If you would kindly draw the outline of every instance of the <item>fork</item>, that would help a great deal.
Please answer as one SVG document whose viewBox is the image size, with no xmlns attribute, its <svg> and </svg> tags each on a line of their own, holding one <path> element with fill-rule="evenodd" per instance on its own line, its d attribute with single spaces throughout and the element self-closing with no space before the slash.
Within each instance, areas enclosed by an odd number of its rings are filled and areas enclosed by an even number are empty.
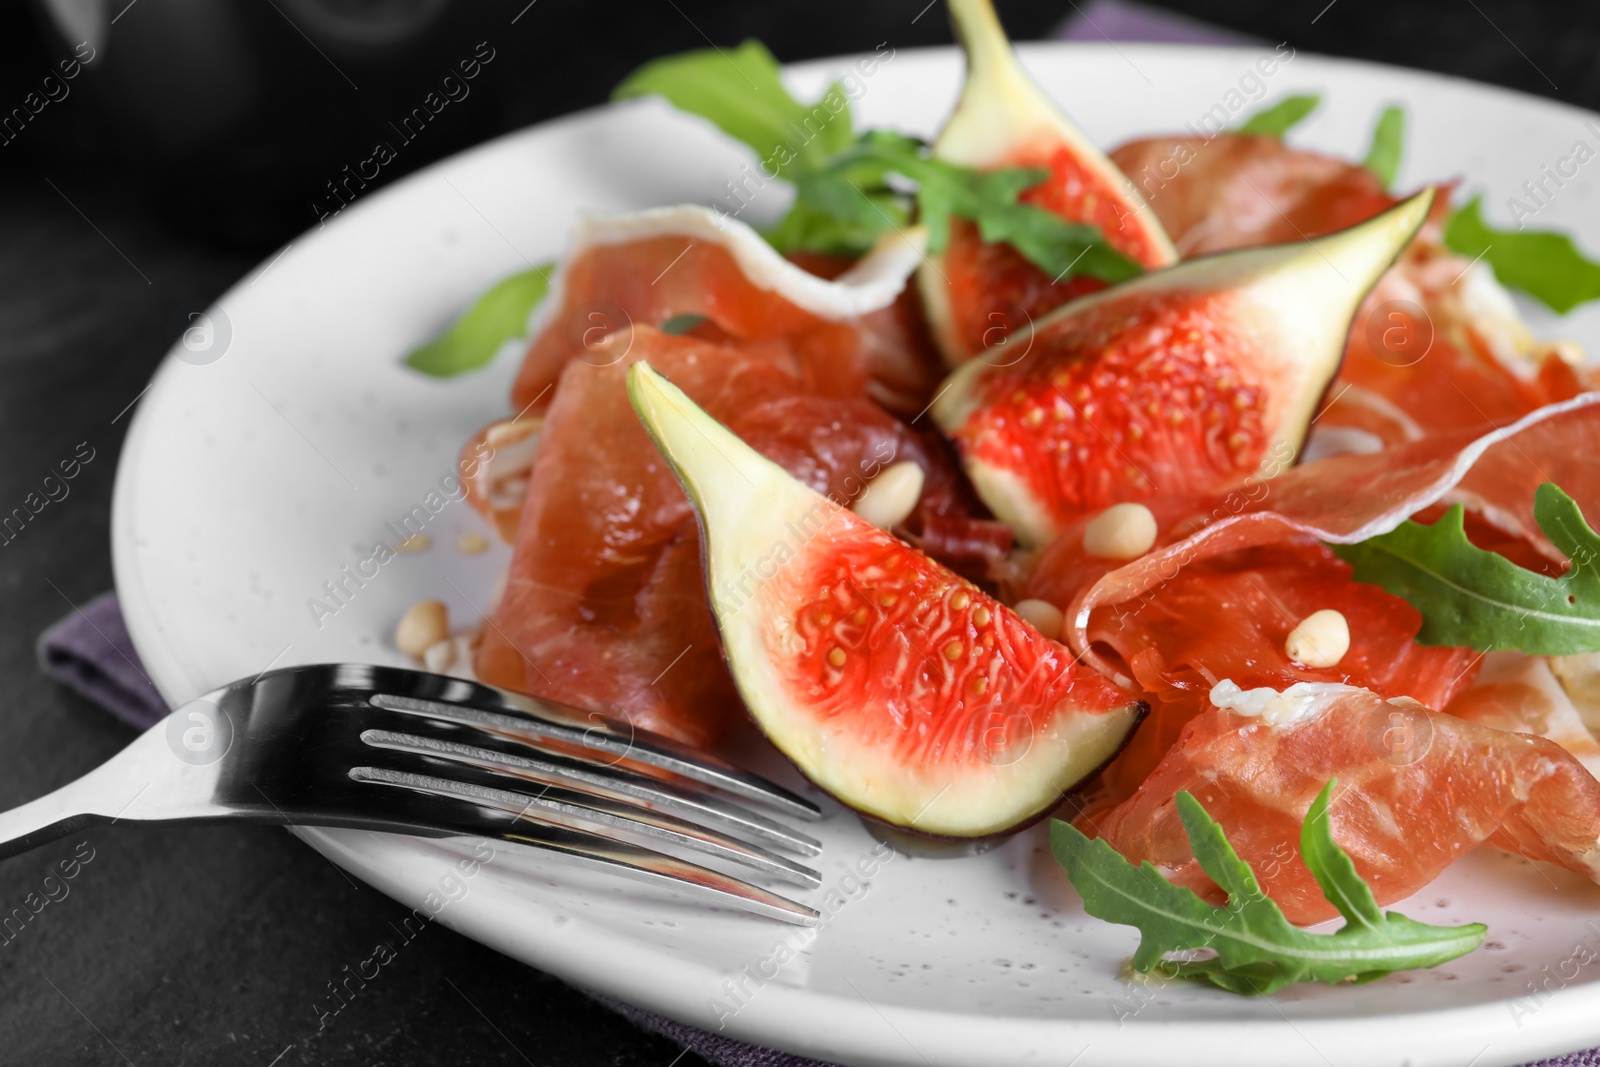
<svg viewBox="0 0 1600 1067">
<path fill-rule="evenodd" d="M 750 801 L 799 820 L 822 817 L 816 805 L 765 779 L 624 722 L 461 679 L 381 666 L 334 664 L 282 668 L 225 686 L 181 706 L 104 764 L 68 785 L 0 815 L 0 859 L 84 828 L 108 822 L 239 822 L 362 829 L 430 837 L 494 838 L 694 894 L 699 899 L 802 925 L 816 924 L 818 912 L 746 880 L 664 851 L 665 847 L 810 889 L 821 885 L 820 874 L 777 850 L 806 858 L 821 853 L 819 841 L 745 805 Z"/>
</svg>

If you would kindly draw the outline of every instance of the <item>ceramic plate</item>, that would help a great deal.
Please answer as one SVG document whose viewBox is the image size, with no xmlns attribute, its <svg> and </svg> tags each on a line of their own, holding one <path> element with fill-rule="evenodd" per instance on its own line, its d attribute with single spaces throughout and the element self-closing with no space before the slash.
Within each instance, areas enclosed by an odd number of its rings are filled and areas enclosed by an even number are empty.
<svg viewBox="0 0 1600 1067">
<path fill-rule="evenodd" d="M 750 159 L 703 124 L 650 101 L 587 112 L 511 135 L 434 166 L 364 200 L 294 242 L 223 297 L 202 331 L 173 350 L 136 412 L 117 480 L 113 533 L 118 588 L 137 646 L 154 680 L 172 703 L 272 665 L 347 660 L 402 664 L 389 635 L 405 606 L 440 595 L 463 620 L 485 601 L 508 553 L 466 557 L 454 548 L 459 534 L 487 531 L 465 505 L 450 505 L 428 523 L 431 549 L 395 559 L 359 588 L 343 577 L 451 472 L 459 445 L 484 422 L 504 414 L 516 355 L 506 351 L 488 370 L 442 383 L 409 372 L 398 361 L 498 277 L 560 254 L 577 212 L 628 210 L 687 201 L 735 206 L 725 182 L 754 194 L 742 217 L 770 221 L 785 207 L 782 188 L 748 180 Z M 451 846 L 355 831 L 306 834 L 332 860 L 410 907 L 430 901 L 445 924 L 530 964 L 683 1022 L 827 1061 L 857 1065 L 1132 1064 L 1166 1060 L 1223 1065 L 1513 1064 L 1599 1041 L 1600 943 L 1600 887 L 1483 849 L 1400 908 L 1426 922 L 1488 922 L 1488 944 L 1455 964 L 1358 987 L 1298 987 L 1268 999 L 1244 999 L 1188 985 L 1131 985 L 1118 974 L 1138 935 L 1085 917 L 1036 829 L 978 857 L 873 859 L 875 842 L 852 815 L 828 807 L 823 889 L 809 899 L 829 913 L 815 932 L 697 906 L 546 860 L 503 852 L 464 878 Z M 1359 158 L 1380 107 L 1402 102 L 1412 117 L 1400 185 L 1453 176 L 1486 193 L 1487 215 L 1505 224 L 1506 201 L 1583 141 L 1600 145 L 1595 116 L 1542 100 L 1436 76 L 1299 55 L 1264 79 L 1266 95 L 1321 90 L 1328 103 L 1292 135 L 1296 142 Z M 1101 145 L 1250 110 L 1258 51 L 1140 46 L 1025 46 L 1024 62 Z M 858 118 L 930 135 L 953 102 L 962 66 L 953 50 L 895 54 L 859 83 Z M 1564 228 L 1600 250 L 1600 164 L 1578 170 L 1538 211 L 1535 225 Z M 1533 314 L 1538 331 L 1600 347 L 1600 308 L 1559 320 Z M 794 87 L 813 95 L 851 59 L 795 67 Z M 343 581 L 342 606 L 319 619 L 307 603 Z"/>
</svg>

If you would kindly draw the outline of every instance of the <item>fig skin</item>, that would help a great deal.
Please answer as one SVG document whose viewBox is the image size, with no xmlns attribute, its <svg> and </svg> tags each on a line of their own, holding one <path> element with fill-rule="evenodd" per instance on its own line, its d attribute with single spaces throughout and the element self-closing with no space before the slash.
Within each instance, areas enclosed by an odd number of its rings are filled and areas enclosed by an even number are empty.
<svg viewBox="0 0 1600 1067">
<path fill-rule="evenodd" d="M 1114 756 L 1149 709 L 1136 695 L 1078 663 L 1065 647 L 1044 637 L 1003 604 L 906 543 L 808 488 L 751 448 L 641 361 L 629 369 L 629 389 L 636 411 L 687 492 L 700 524 L 708 594 L 725 658 L 748 713 L 765 735 L 814 785 L 863 815 L 935 838 L 971 840 L 1001 836 L 1048 814 L 1070 790 Z M 1008 760 L 983 759 L 983 749 L 1005 743 Z M 920 654 L 909 656 L 894 634 Z"/>
</svg>

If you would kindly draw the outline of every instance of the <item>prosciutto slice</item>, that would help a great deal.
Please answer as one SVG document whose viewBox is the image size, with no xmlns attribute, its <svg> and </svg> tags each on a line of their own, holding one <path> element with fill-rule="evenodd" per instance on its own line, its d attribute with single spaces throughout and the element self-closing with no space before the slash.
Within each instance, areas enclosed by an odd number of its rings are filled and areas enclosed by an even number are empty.
<svg viewBox="0 0 1600 1067">
<path fill-rule="evenodd" d="M 1571 754 L 1544 737 L 1508 732 L 1353 687 L 1317 684 L 1260 696 L 1218 687 L 1223 699 L 1190 722 L 1177 743 L 1131 799 L 1085 823 L 1132 861 L 1149 861 L 1170 870 L 1173 881 L 1216 896 L 1216 890 L 1194 859 L 1172 798 L 1188 789 L 1225 828 L 1240 857 L 1252 864 L 1265 890 L 1293 923 L 1313 923 L 1336 915 L 1301 862 L 1296 842 L 1309 805 L 1329 778 L 1340 782 L 1330 809 L 1332 830 L 1381 905 L 1397 901 L 1420 889 L 1463 853 L 1488 839 L 1600 881 L 1600 784 Z"/>
<path fill-rule="evenodd" d="M 1536 343 L 1488 268 L 1449 251 L 1441 240 L 1450 198 L 1442 195 L 1428 224 L 1365 301 L 1351 328 L 1344 366 L 1318 424 L 1323 452 L 1398 443 L 1431 434 L 1488 429 L 1586 389 L 1585 375 L 1556 354 L 1565 349 Z M 1397 202 L 1371 172 L 1353 162 L 1291 146 L 1274 137 L 1223 133 L 1213 137 L 1159 137 L 1133 141 L 1113 151 L 1111 157 L 1133 181 L 1184 257 L 1316 237 L 1363 221 Z M 1358 429 L 1365 437 L 1334 433 Z"/>
<path fill-rule="evenodd" d="M 746 343 L 781 342 L 795 372 L 810 391 L 842 397 L 869 395 L 892 410 L 917 412 L 942 373 L 906 280 L 923 256 L 924 239 L 920 229 L 887 238 L 860 261 L 826 278 L 785 259 L 747 225 L 698 206 L 679 206 L 623 216 L 585 218 L 576 229 L 569 252 L 537 317 L 532 339 L 512 392 L 513 411 L 534 414 L 550 403 L 552 389 L 566 364 L 574 358 L 594 360 L 594 350 L 608 334 L 635 326 L 661 327 L 673 319 L 695 316 L 694 332 L 707 339 Z"/>
<path fill-rule="evenodd" d="M 1480 434 L 1456 434 L 1429 438 L 1375 453 L 1344 455 L 1300 466 L 1220 496 L 1166 498 L 1150 503 L 1159 531 L 1156 547 L 1140 558 L 1119 566 L 1084 555 L 1082 548 L 1083 520 L 1068 529 L 1041 554 L 1022 594 L 1065 606 L 1068 625 L 1065 638 L 1074 650 L 1114 675 L 1121 672 L 1092 649 L 1087 628 L 1095 608 L 1152 596 L 1187 565 L 1229 552 L 1303 538 L 1338 544 L 1358 542 L 1391 530 L 1421 509 L 1454 496 L 1499 515 L 1531 509 L 1532 486 L 1549 475 L 1600 516 L 1600 496 L 1590 495 L 1595 477 L 1573 478 L 1573 488 L 1561 483 L 1559 455 L 1583 456 L 1573 448 L 1593 435 L 1600 420 L 1600 394 L 1589 393 L 1541 408 L 1511 424 Z M 1466 476 L 1490 455 L 1495 460 L 1469 481 Z"/>
<path fill-rule="evenodd" d="M 610 336 L 594 348 L 598 359 L 569 361 L 539 433 L 505 593 L 482 632 L 474 669 L 486 682 L 610 714 L 693 744 L 708 744 L 741 714 L 706 602 L 699 533 L 689 501 L 632 410 L 624 383 L 628 365 L 645 358 L 739 435 L 813 488 L 847 505 L 881 469 L 894 462 L 915 461 L 925 472 L 919 516 L 969 514 L 949 457 L 867 399 L 820 396 L 794 371 L 791 353 L 778 344 L 738 346 L 638 327 Z"/>
</svg>

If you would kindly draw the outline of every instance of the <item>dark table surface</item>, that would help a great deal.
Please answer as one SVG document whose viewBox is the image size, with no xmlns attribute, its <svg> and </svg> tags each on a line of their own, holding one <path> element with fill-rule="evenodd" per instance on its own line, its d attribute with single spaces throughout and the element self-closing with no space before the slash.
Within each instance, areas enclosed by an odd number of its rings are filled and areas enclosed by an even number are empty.
<svg viewBox="0 0 1600 1067">
<path fill-rule="evenodd" d="M 92 853 L 58 899 L 0 949 L 0 1061 L 9 1064 L 534 1064 L 690 1066 L 704 1062 L 662 1038 L 640 1031 L 574 989 L 434 925 L 338 1016 L 321 1028 L 313 1005 L 342 968 L 365 958 L 405 911 L 279 830 L 242 828 L 127 829 L 90 832 L 0 865 L 0 914 L 22 905 L 58 861 Z M 207 190 L 204 166 L 154 182 L 135 180 L 137 159 L 112 156 L 106 129 L 62 121 L 59 134 L 0 148 L 0 500 L 7 511 L 83 441 L 96 451 L 65 499 L 49 507 L 0 553 L 0 675 L 13 679 L 0 713 L 0 805 L 11 807 L 86 772 L 131 740 L 129 730 L 41 675 L 34 661 L 34 638 L 47 625 L 112 584 L 108 535 L 111 491 L 126 415 L 167 346 L 170 317 L 185 301 L 211 299 L 310 219 L 275 219 L 218 235 L 173 203 L 226 204 L 227 191 Z M 946 42 L 943 12 L 907 2 L 664 0 L 625 5 L 538 0 L 502 38 L 514 73 L 468 139 L 600 102 L 622 74 L 652 55 L 759 36 L 783 59 Z M 1193 0 L 1184 10 L 1205 20 L 1311 51 L 1361 57 L 1456 74 L 1600 108 L 1600 14 L 1595 7 L 1508 0 L 1364 1 Z M 56 57 L 27 11 L 9 4 L 0 16 L 0 86 L 22 86 Z M 1070 0 L 1000 5 L 1017 37 L 1041 37 L 1075 10 Z M 330 76 L 311 52 L 283 62 L 304 65 L 307 79 Z M 525 4 L 518 0 L 495 12 L 502 23 Z M 145 15 L 134 6 L 118 17 L 131 23 Z"/>
</svg>

